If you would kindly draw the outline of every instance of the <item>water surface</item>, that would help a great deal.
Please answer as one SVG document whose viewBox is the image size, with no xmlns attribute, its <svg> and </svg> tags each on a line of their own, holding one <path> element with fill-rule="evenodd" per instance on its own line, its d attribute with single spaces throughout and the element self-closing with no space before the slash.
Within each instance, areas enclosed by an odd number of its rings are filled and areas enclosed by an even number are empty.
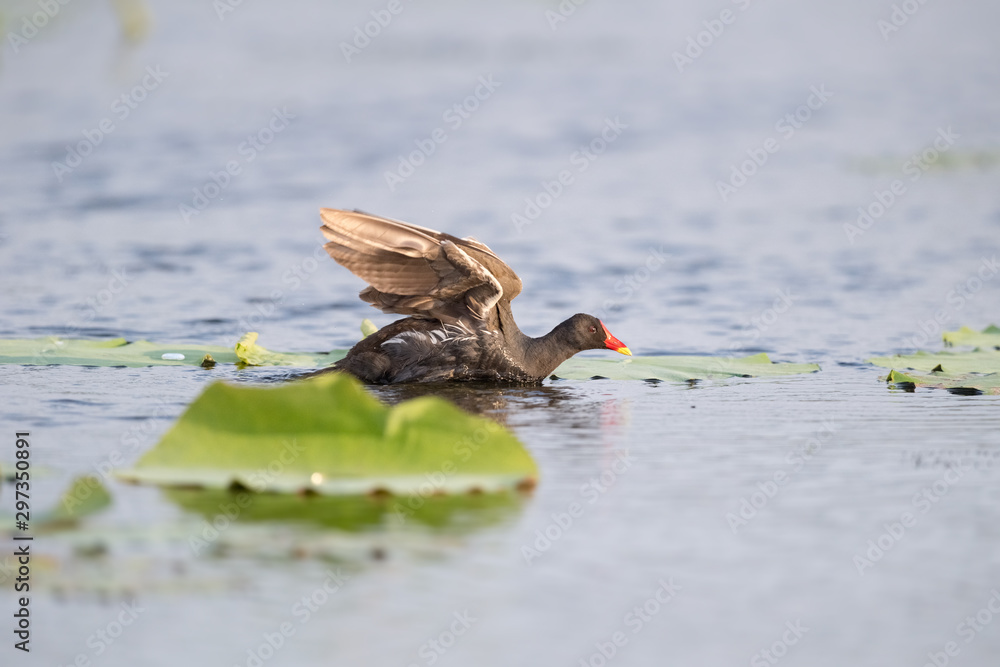
<svg viewBox="0 0 1000 667">
<path fill-rule="evenodd" d="M 119 502 L 89 529 L 111 545 L 103 558 L 72 557 L 73 544 L 55 536 L 37 541 L 37 572 L 55 582 L 34 595 L 35 636 L 28 664 L 70 664 L 79 654 L 106 665 L 247 664 L 286 622 L 293 628 L 267 665 L 599 665 L 620 631 L 611 664 L 770 664 L 762 649 L 786 665 L 921 665 L 956 641 L 950 665 L 989 665 L 1000 651 L 1000 631 L 989 610 L 968 626 L 1000 587 L 997 397 L 890 390 L 864 358 L 940 346 L 937 329 L 987 325 L 1000 319 L 1000 281 L 986 269 L 1000 251 L 997 156 L 1000 105 L 994 3 L 926 4 L 886 40 L 877 21 L 891 19 L 892 3 L 586 3 L 552 31 L 546 14 L 556 3 L 410 3 L 348 64 L 341 46 L 385 4 L 242 3 L 220 20 L 211 4 L 151 4 L 151 34 L 136 46 L 123 45 L 107 7 L 72 4 L 17 52 L 3 51 L 0 170 L 0 336 L 62 335 L 229 344 L 249 329 L 270 349 L 314 351 L 349 346 L 363 317 L 390 322 L 355 298 L 362 282 L 322 257 L 318 207 L 354 207 L 481 239 L 518 270 L 526 289 L 513 306 L 521 328 L 537 336 L 576 311 L 594 312 L 636 353 L 752 354 L 822 365 L 820 374 L 687 385 L 603 381 L 550 383 L 535 389 L 462 388 L 447 396 L 512 428 L 539 461 L 542 481 L 532 496 L 497 513 L 459 517 L 445 529 L 324 534 L 326 561 L 295 550 L 296 528 L 262 530 L 243 551 L 194 556 L 187 540 L 202 518 L 157 489 L 110 486 Z M 5 429 L 32 431 L 39 503 L 54 501 L 70 476 L 94 470 L 118 450 L 130 463 L 150 447 L 210 379 L 278 380 L 274 369 L 6 367 L 1 387 Z M 674 57 L 726 8 L 734 20 L 681 72 Z M 717 185 L 770 141 L 779 149 L 724 201 Z M 88 641 L 134 597 L 145 611 L 112 644 Z M 115 126 L 69 174 L 52 167 L 106 118 Z M 446 138 L 400 184 L 386 179 L 440 127 Z M 906 190 L 860 235 L 848 228 L 899 179 Z M 351 578 L 306 616 L 296 605 L 319 590 L 337 566 Z M 551 189 L 562 170 L 573 180 L 527 225 L 511 221 Z M 125 116 L 114 101 L 142 86 L 149 69 L 166 73 Z M 940 131 L 955 140 L 914 172 L 904 163 L 933 146 Z M 199 211 L 197 200 L 230 164 L 229 182 Z M 558 526 L 574 502 L 585 508 L 567 529 Z M 735 520 L 744 501 L 758 505 L 745 524 Z M 391 402 L 410 394 L 390 387 L 375 393 Z M 905 511 L 915 520 L 896 538 Z"/>
</svg>

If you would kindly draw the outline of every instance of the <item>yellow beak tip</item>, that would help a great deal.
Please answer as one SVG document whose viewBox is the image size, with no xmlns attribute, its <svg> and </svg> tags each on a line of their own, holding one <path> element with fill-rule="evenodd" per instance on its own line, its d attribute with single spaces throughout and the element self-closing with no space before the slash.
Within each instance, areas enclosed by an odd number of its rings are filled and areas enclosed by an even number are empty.
<svg viewBox="0 0 1000 667">
<path fill-rule="evenodd" d="M 627 346 L 624 346 L 616 350 L 623 355 L 632 356 L 632 352 L 630 350 Z"/>
</svg>

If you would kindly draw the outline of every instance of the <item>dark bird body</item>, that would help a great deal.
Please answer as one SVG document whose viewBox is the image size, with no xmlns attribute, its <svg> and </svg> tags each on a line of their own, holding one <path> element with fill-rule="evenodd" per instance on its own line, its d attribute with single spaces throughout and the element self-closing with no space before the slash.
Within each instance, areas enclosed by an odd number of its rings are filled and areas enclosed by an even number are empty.
<svg viewBox="0 0 1000 667">
<path fill-rule="evenodd" d="M 521 281 L 514 272 L 485 245 L 471 238 L 463 239 L 413 225 L 354 211 L 321 209 L 322 231 L 329 241 L 324 247 L 334 259 L 370 284 L 359 296 L 384 312 L 410 315 L 384 327 L 355 345 L 346 357 L 327 370 L 347 372 L 367 383 L 427 382 L 457 380 L 537 383 L 550 375 L 558 365 L 581 350 L 605 348 L 631 354 L 593 315 L 577 314 L 558 325 L 548 334 L 537 339 L 524 335 L 514 322 L 509 302 L 521 292 Z"/>
</svg>

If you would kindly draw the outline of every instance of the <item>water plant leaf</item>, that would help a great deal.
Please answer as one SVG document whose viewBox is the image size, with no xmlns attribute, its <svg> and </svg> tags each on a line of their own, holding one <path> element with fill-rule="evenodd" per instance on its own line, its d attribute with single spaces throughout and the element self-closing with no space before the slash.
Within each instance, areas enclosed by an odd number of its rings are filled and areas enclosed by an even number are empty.
<svg viewBox="0 0 1000 667">
<path fill-rule="evenodd" d="M 219 363 L 238 363 L 238 357 L 232 349 L 218 346 L 187 344 L 157 344 L 142 340 L 129 343 L 123 338 L 103 340 L 61 339 L 56 336 L 36 339 L 12 339 L 0 340 L 0 364 L 44 365 L 120 366 L 137 367 L 167 365 L 199 365 L 208 353 Z"/>
<path fill-rule="evenodd" d="M 302 367 L 313 368 L 319 366 L 329 365 L 345 355 L 347 351 L 335 351 L 329 354 L 290 353 L 272 352 L 256 344 L 258 333 L 250 332 L 243 335 L 235 346 L 235 352 L 240 362 L 249 366 L 269 366 Z"/>
<path fill-rule="evenodd" d="M 366 318 L 362 322 L 360 327 L 362 336 L 362 339 L 378 331 L 378 327 L 370 319 Z"/>
<path fill-rule="evenodd" d="M 914 372 L 904 373 L 892 369 L 889 374 L 884 378 L 888 383 L 905 386 L 944 389 L 952 393 L 968 395 L 981 394 L 1000 394 L 1000 373 L 986 374 L 964 374 L 948 375 L 941 373 L 922 374 Z"/>
<path fill-rule="evenodd" d="M 328 353 L 303 353 L 273 352 L 257 344 L 258 333 L 250 332 L 240 338 L 233 349 L 216 346 L 155 344 L 144 340 L 129 343 L 123 338 L 101 341 L 49 338 L 29 340 L 0 340 L 0 364 L 118 366 L 190 365 L 212 368 L 214 364 L 239 364 L 249 366 L 276 366 L 306 368 L 326 367 L 347 355 L 347 350 L 333 350 Z M 618 380 L 649 379 L 676 381 L 717 378 L 773 376 L 815 372 L 820 370 L 817 364 L 774 363 L 762 353 L 742 358 L 691 356 L 659 356 L 633 357 L 626 359 L 572 358 L 556 369 L 554 376 L 565 379 L 587 379 L 598 377 Z M 376 326 L 366 319 L 362 324 L 362 335 L 370 335 Z"/>
<path fill-rule="evenodd" d="M 83 476 L 73 479 L 68 489 L 64 492 L 55 506 L 37 513 L 32 512 L 31 528 L 39 532 L 56 530 L 74 526 L 81 519 L 98 513 L 111 505 L 111 496 L 100 480 L 93 476 Z M 4 525 L 13 525 L 13 517 L 7 515 L 0 517 Z"/>
<path fill-rule="evenodd" d="M 74 479 L 69 488 L 64 492 L 56 506 L 51 510 L 42 514 L 37 520 L 39 529 L 58 527 L 73 525 L 82 518 L 96 514 L 108 507 L 112 504 L 111 496 L 99 478 L 92 476 L 82 476 Z"/>
<path fill-rule="evenodd" d="M 1000 394 L 1000 350 L 979 348 L 973 351 L 960 352 L 954 351 L 945 351 L 934 353 L 920 351 L 915 354 L 873 358 L 866 360 L 874 365 L 891 369 L 885 379 L 888 383 L 945 389 L 953 393 L 977 393 Z M 906 369 L 905 373 L 895 369 Z"/>
<path fill-rule="evenodd" d="M 228 385 L 217 381 L 205 389 L 154 448 L 145 454 L 132 469 L 118 473 L 126 481 L 218 489 L 243 488 L 259 492 L 314 493 L 325 495 L 389 494 L 426 496 L 438 493 L 494 492 L 531 487 L 537 478 L 537 466 L 516 437 L 495 422 L 467 414 L 438 397 L 420 397 L 388 408 L 367 393 L 355 379 L 341 374 L 325 375 L 272 387 Z"/>
<path fill-rule="evenodd" d="M 347 350 L 335 350 L 329 353 L 280 353 L 272 352 L 256 344 L 258 333 L 250 332 L 241 337 L 234 348 L 210 345 L 188 344 L 160 344 L 143 340 L 128 342 L 123 338 L 104 340 L 62 339 L 55 337 L 32 339 L 12 339 L 0 340 L 0 364 L 101 366 L 110 367 L 184 366 L 201 366 L 210 369 L 214 364 L 237 364 L 259 366 L 315 367 L 328 365 L 345 356 Z"/>
<path fill-rule="evenodd" d="M 937 367 L 942 367 L 940 372 L 949 375 L 976 373 L 986 374 L 1000 372 L 1000 351 L 990 349 L 960 352 L 947 350 L 935 353 L 920 351 L 913 354 L 869 358 L 867 362 L 881 367 L 893 369 L 908 369 L 916 371 L 931 372 Z"/>
<path fill-rule="evenodd" d="M 942 336 L 946 346 L 973 346 L 988 349 L 1000 349 L 1000 328 L 995 325 L 990 325 L 981 332 L 977 332 L 970 328 L 964 326 L 957 331 L 949 332 L 945 332 Z"/>
<path fill-rule="evenodd" d="M 572 358 L 558 367 L 554 373 L 556 377 L 564 379 L 589 379 L 596 376 L 616 380 L 644 380 L 651 379 L 675 381 L 737 377 L 779 376 L 793 374 L 818 372 L 821 368 L 815 364 L 773 363 L 765 352 L 741 358 L 697 356 L 657 356 L 633 357 L 626 359 Z"/>
</svg>

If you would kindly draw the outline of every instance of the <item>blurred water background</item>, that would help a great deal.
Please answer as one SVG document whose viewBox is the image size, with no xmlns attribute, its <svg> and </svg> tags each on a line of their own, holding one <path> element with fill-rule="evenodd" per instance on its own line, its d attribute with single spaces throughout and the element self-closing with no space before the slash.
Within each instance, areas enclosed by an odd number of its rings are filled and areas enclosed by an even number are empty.
<svg viewBox="0 0 1000 667">
<path fill-rule="evenodd" d="M 328 535 L 327 559 L 288 556 L 288 542 L 301 537 L 273 527 L 233 554 L 193 555 L 183 536 L 149 526 L 198 526 L 200 519 L 157 490 L 109 485 L 119 502 L 89 530 L 108 537 L 104 555 L 80 557 L 78 543 L 38 540 L 41 591 L 33 596 L 35 631 L 30 657 L 3 645 L 4 664 L 69 665 L 81 655 L 99 665 L 643 665 L 925 665 L 991 666 L 1000 652 L 1000 594 L 999 397 L 888 390 L 864 358 L 940 347 L 940 330 L 1000 323 L 1000 196 L 1000 77 L 996 3 L 876 2 L 456 2 L 74 2 L 4 2 L 0 97 L 0 336 L 66 336 L 228 344 L 250 329 L 272 350 L 318 351 L 350 346 L 364 317 L 391 322 L 355 298 L 362 284 L 319 250 L 318 207 L 358 208 L 485 241 L 520 273 L 526 288 L 513 306 L 521 328 L 537 336 L 576 311 L 597 313 L 635 353 L 752 354 L 822 365 L 817 375 L 684 386 L 622 382 L 550 383 L 540 389 L 447 392 L 465 406 L 508 423 L 538 459 L 543 479 L 533 496 L 494 522 L 467 517 L 451 530 Z M 270 379 L 274 371 L 4 367 L 0 389 L 5 434 L 31 429 L 41 503 L 121 449 L 134 462 L 211 378 Z M 352 577 L 303 621 L 293 605 L 316 592 L 336 566 Z M 726 519 L 779 472 L 787 480 L 745 526 Z M 907 510 L 918 518 L 870 568 L 857 563 Z M 133 598 L 144 610 L 113 642 L 93 639 Z M 574 501 L 586 509 L 566 530 L 550 528 Z M 285 622 L 295 629 L 275 651 L 260 650 Z M 535 559 L 527 554 L 545 530 L 560 536 Z"/>
</svg>

